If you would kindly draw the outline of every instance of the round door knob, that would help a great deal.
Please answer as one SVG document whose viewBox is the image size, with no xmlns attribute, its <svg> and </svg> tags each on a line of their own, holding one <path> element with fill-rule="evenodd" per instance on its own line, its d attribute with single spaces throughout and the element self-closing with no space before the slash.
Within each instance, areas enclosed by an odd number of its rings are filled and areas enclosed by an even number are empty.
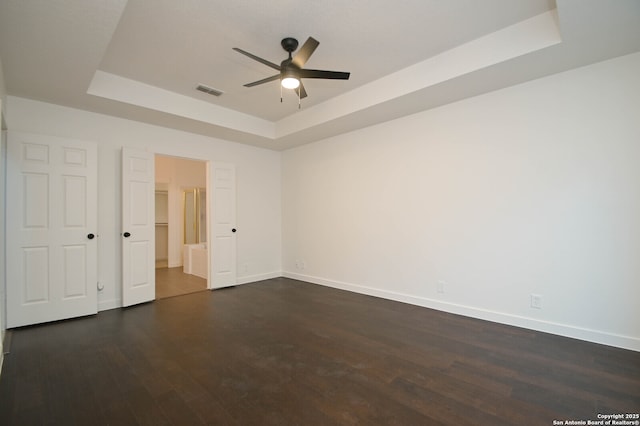
<svg viewBox="0 0 640 426">
<path fill-rule="evenodd" d="M 236 231 L 235 227 L 234 229 L 233 227 L 232 232 L 235 233 Z"/>
<path fill-rule="evenodd" d="M 131 236 L 132 235 L 128 232 L 124 232 L 123 235 L 126 239 L 127 238 Z"/>
<path fill-rule="evenodd" d="M 94 239 L 95 235 L 91 233 L 90 232 L 87 236 L 87 238 L 91 240 Z"/>
</svg>

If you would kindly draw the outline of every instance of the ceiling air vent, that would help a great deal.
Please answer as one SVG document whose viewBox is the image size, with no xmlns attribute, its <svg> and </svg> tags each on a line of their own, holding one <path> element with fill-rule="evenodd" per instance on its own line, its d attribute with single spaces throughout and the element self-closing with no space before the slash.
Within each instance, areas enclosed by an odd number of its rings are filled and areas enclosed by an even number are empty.
<svg viewBox="0 0 640 426">
<path fill-rule="evenodd" d="M 209 94 L 209 95 L 218 96 L 223 95 L 221 94 L 225 93 L 219 90 L 202 84 L 198 84 L 196 88 L 196 90 Z"/>
</svg>

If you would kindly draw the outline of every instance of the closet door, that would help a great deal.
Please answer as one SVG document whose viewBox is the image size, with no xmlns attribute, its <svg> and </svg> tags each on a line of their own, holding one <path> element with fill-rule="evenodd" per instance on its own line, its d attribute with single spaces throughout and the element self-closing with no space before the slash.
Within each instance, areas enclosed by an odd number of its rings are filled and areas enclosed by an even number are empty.
<svg viewBox="0 0 640 426">
<path fill-rule="evenodd" d="M 7 280 L 7 327 L 15 327 L 93 314 L 97 313 L 97 147 L 96 143 L 46 136 L 9 132 L 7 144 L 6 266 Z"/>
<path fill-rule="evenodd" d="M 154 199 L 155 189 L 154 154 L 145 151 L 123 148 L 122 153 L 122 230 L 121 237 L 122 241 L 123 293 L 123 306 L 128 306 L 154 300 L 155 296 L 155 204 Z"/>
<path fill-rule="evenodd" d="M 209 175 L 211 191 L 209 198 L 209 206 L 207 210 L 212 217 L 208 222 L 212 224 L 209 256 L 210 266 L 210 280 L 209 287 L 214 289 L 236 285 L 236 228 L 236 187 L 235 164 L 213 163 L 209 164 Z"/>
</svg>

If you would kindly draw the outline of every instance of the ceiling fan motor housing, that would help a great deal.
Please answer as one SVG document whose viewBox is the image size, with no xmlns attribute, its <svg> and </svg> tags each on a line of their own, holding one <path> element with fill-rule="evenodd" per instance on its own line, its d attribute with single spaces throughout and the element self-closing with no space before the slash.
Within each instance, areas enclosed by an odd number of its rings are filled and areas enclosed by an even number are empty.
<svg viewBox="0 0 640 426">
<path fill-rule="evenodd" d="M 284 38 L 281 42 L 281 45 L 285 51 L 289 52 L 289 57 L 291 57 L 291 53 L 297 49 L 299 43 L 298 43 L 297 39 L 290 37 L 286 37 L 288 38 Z"/>
</svg>

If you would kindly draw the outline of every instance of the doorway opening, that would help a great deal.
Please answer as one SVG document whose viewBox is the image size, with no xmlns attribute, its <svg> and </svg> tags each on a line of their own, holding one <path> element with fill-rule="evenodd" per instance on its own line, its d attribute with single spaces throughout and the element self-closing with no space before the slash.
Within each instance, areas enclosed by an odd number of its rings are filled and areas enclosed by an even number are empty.
<svg viewBox="0 0 640 426">
<path fill-rule="evenodd" d="M 155 220 L 156 299 L 170 297 L 207 290 L 208 269 L 207 214 L 206 210 L 207 180 L 207 165 L 205 161 L 160 155 L 155 155 Z"/>
</svg>

